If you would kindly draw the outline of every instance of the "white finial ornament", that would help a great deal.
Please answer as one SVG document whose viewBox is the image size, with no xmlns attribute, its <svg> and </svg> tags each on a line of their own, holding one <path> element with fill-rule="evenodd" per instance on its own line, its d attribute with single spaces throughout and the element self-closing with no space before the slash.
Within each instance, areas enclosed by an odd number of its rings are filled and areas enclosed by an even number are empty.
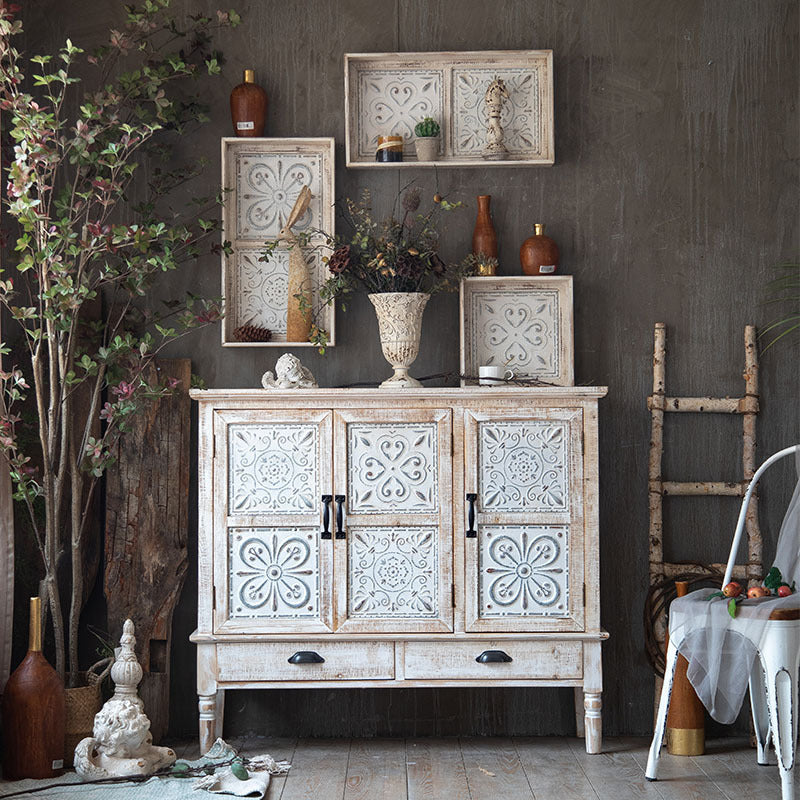
<svg viewBox="0 0 800 800">
<path fill-rule="evenodd" d="M 169 748 L 153 746 L 149 720 L 143 710 L 143 703 L 137 692 L 137 687 L 143 676 L 143 671 L 136 658 L 134 650 L 135 643 L 133 622 L 129 618 L 124 624 L 116 659 L 111 671 L 111 677 L 115 685 L 114 695 L 105 704 L 94 720 L 93 737 L 84 738 L 76 747 L 74 761 L 76 772 L 84 779 L 141 775 L 148 775 L 175 762 L 176 754 Z"/>
</svg>

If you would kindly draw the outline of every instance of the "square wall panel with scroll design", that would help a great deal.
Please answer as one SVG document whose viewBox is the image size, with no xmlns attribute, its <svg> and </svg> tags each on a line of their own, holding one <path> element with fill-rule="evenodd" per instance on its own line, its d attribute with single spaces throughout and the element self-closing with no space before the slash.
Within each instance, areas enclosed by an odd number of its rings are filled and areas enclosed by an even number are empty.
<svg viewBox="0 0 800 800">
<path fill-rule="evenodd" d="M 572 276 L 545 277 L 518 276 L 497 278 L 468 278 L 461 282 L 461 374 L 468 377 L 462 379 L 462 385 L 474 384 L 480 366 L 495 365 L 510 368 L 518 378 L 531 378 L 555 385 L 569 386 L 574 384 Z"/>
<path fill-rule="evenodd" d="M 280 246 L 267 261 L 261 260 L 266 246 L 277 241 L 302 188 L 308 186 L 312 195 L 308 209 L 292 228 L 294 234 L 308 238 L 308 246 L 302 250 L 309 269 L 313 322 L 329 332 L 330 344 L 334 344 L 334 315 L 332 306 L 324 307 L 319 300 L 319 289 L 326 276 L 321 249 L 326 235 L 334 233 L 334 140 L 329 138 L 297 139 L 245 138 L 222 138 L 222 181 L 224 204 L 223 239 L 231 243 L 232 253 L 222 255 L 222 284 L 226 310 L 221 339 L 224 346 L 303 346 L 310 342 L 287 342 L 288 277 L 290 248 Z M 238 342 L 233 332 L 243 326 L 270 329 L 272 336 L 268 342 Z"/>
</svg>

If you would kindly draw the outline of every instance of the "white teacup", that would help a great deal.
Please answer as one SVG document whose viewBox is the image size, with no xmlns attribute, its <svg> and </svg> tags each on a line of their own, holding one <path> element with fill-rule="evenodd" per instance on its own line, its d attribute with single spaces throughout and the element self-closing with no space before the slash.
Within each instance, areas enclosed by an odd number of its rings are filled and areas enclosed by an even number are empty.
<svg viewBox="0 0 800 800">
<path fill-rule="evenodd" d="M 489 365 L 479 366 L 479 385 L 494 386 L 500 385 L 505 381 L 512 380 L 515 375 L 514 371 L 508 368 L 501 366 Z"/>
</svg>

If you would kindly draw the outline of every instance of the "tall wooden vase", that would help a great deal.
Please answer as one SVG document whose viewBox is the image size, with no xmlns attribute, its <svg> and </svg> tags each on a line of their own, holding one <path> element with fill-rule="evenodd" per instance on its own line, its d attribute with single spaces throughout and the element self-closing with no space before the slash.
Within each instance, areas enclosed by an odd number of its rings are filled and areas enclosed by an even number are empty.
<svg viewBox="0 0 800 800">
<path fill-rule="evenodd" d="M 267 96 L 266 91 L 255 83 L 254 69 L 244 69 L 243 82 L 233 89 L 230 96 L 230 105 L 233 128 L 237 137 L 259 137 L 263 136 L 265 126 L 267 109 Z"/>
<path fill-rule="evenodd" d="M 666 740 L 668 752 L 673 755 L 695 756 L 704 754 L 705 734 L 705 713 L 704 708 L 687 676 L 688 663 L 684 655 L 679 655 L 674 675 L 672 691 L 666 726 Z M 677 597 L 686 596 L 690 585 L 684 581 L 675 581 Z"/>
<path fill-rule="evenodd" d="M 490 208 L 491 195 L 481 195 L 477 197 L 478 211 L 472 239 L 472 252 L 476 255 L 482 254 L 488 257 L 497 258 L 498 250 L 497 234 L 493 225 Z"/>
<path fill-rule="evenodd" d="M 4 749 L 3 756 L 3 778 L 12 780 L 27 778 L 45 779 L 60 775 L 63 771 L 65 736 L 65 694 L 63 682 L 56 671 L 46 660 L 41 651 L 41 598 L 35 597 L 30 599 L 29 649 L 24 659 L 10 677 L 3 693 L 2 712 Z"/>
</svg>

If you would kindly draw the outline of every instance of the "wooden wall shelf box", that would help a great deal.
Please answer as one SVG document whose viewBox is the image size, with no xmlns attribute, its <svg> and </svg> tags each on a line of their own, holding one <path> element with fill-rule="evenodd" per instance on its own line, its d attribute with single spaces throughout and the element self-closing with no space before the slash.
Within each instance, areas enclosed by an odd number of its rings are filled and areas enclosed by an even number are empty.
<svg viewBox="0 0 800 800">
<path fill-rule="evenodd" d="M 460 329 L 461 375 L 477 376 L 480 366 L 490 365 L 508 367 L 520 378 L 533 378 L 556 385 L 570 386 L 574 384 L 573 314 L 573 276 L 512 276 L 508 277 L 475 277 L 463 279 L 460 286 Z M 462 380 L 462 386 L 471 382 Z"/>
<path fill-rule="evenodd" d="M 548 166 L 554 163 L 553 87 L 552 50 L 524 51 L 437 52 L 345 54 L 345 89 L 346 159 L 348 167 L 397 168 L 524 166 Z M 481 154 L 486 144 L 485 90 L 495 77 L 503 78 L 510 95 L 504 106 L 501 121 L 510 158 L 500 161 L 484 159 Z M 441 125 L 441 155 L 438 161 L 417 162 L 414 145 L 414 125 L 428 115 Z M 375 162 L 377 136 L 395 134 L 404 136 L 403 162 Z"/>
<path fill-rule="evenodd" d="M 222 181 L 224 201 L 222 240 L 232 242 L 233 254 L 222 254 L 222 287 L 226 312 L 222 325 L 222 346 L 227 347 L 291 347 L 314 346 L 309 342 L 288 342 L 286 335 L 288 295 L 288 249 L 278 249 L 269 263 L 259 261 L 267 242 L 275 241 L 303 186 L 309 184 L 313 197 L 309 209 L 293 229 L 297 233 L 319 230 L 330 234 L 334 233 L 334 142 L 333 138 L 249 138 L 227 137 L 221 141 Z M 319 287 L 327 276 L 320 251 L 309 249 L 307 253 L 313 284 L 314 312 L 321 313 L 319 324 L 329 332 L 331 346 L 335 344 L 335 318 L 333 305 L 323 308 L 319 301 Z M 245 324 L 268 328 L 273 333 L 270 342 L 236 342 L 233 330 Z M 325 241 L 320 234 L 311 237 L 311 246 Z"/>
<path fill-rule="evenodd" d="M 222 731 L 224 692 L 240 688 L 451 687 L 574 686 L 577 725 L 590 753 L 601 751 L 601 642 L 608 636 L 600 626 L 599 575 L 597 404 L 606 387 L 529 388 L 250 390 L 192 390 L 199 407 L 199 534 L 198 627 L 191 638 L 197 645 L 201 747 L 204 751 Z"/>
</svg>

